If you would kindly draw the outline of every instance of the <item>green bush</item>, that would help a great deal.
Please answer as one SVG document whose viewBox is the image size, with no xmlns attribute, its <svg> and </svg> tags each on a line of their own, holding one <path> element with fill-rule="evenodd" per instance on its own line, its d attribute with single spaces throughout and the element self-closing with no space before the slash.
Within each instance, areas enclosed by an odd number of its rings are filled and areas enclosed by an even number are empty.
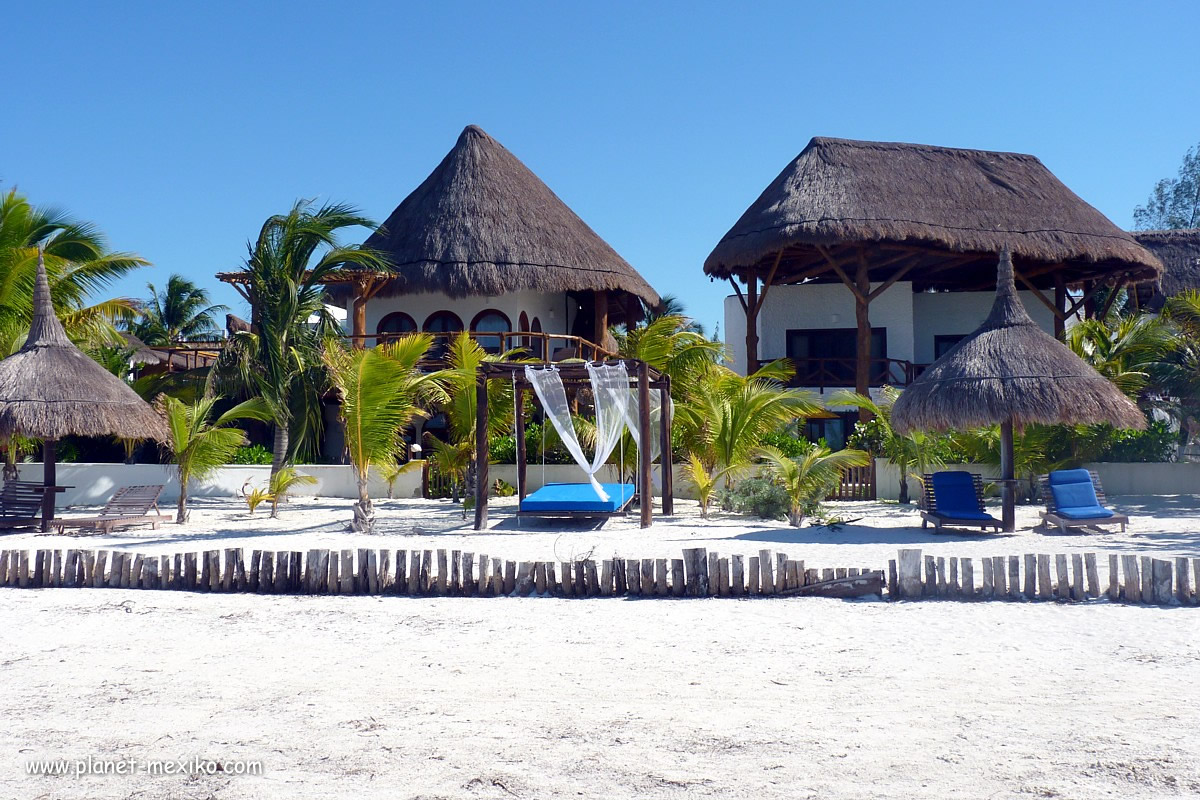
<svg viewBox="0 0 1200 800">
<path fill-rule="evenodd" d="M 271 465 L 273 458 L 272 452 L 259 444 L 238 447 L 232 459 L 231 463 L 241 465 Z"/>
<path fill-rule="evenodd" d="M 799 458 L 808 451 L 809 443 L 806 439 L 800 439 L 785 431 L 780 431 L 768 434 L 762 438 L 762 444 L 777 447 L 787 458 Z"/>
<path fill-rule="evenodd" d="M 514 434 L 506 434 L 501 436 L 494 436 L 489 443 L 489 456 L 491 463 L 502 464 L 516 464 L 516 443 Z M 526 425 L 525 435 L 527 464 L 539 464 L 543 462 L 543 431 L 542 424 L 531 422 Z M 544 464 L 573 464 L 574 460 L 561 442 L 552 426 L 545 431 L 544 439 L 546 447 Z"/>
<path fill-rule="evenodd" d="M 786 518 L 790 505 L 790 500 L 782 487 L 767 479 L 755 477 L 742 480 L 731 488 L 723 489 L 718 496 L 722 510 L 754 515 L 762 519 L 778 520 Z"/>
</svg>

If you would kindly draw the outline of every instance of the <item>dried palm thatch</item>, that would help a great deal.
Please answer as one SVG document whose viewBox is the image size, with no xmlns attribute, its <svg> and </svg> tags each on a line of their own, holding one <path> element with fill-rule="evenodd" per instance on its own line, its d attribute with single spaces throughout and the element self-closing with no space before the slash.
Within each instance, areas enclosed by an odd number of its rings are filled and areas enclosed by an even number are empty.
<svg viewBox="0 0 1200 800">
<path fill-rule="evenodd" d="M 846 254 L 852 263 L 861 253 L 870 263 L 872 280 L 881 280 L 903 268 L 916 288 L 990 289 L 995 253 L 1008 246 L 1023 273 L 1040 286 L 1051 286 L 1056 272 L 1070 282 L 1084 280 L 1153 279 L 1162 268 L 1157 259 L 1129 235 L 1067 188 L 1035 157 L 1023 154 L 817 137 L 774 180 L 716 246 L 704 264 L 705 273 L 722 279 L 755 271 L 764 275 L 779 257 L 775 283 L 810 277 L 843 247 L 860 252 Z"/>
<path fill-rule="evenodd" d="M 1145 419 L 1139 408 L 1107 380 L 1060 342 L 1042 330 L 1028 314 L 1015 290 L 1011 255 L 1005 250 L 1000 257 L 996 297 L 990 313 L 982 325 L 935 362 L 902 393 L 892 408 L 891 421 L 898 431 L 967 429 L 995 423 L 1010 423 L 1019 427 L 1032 423 L 1108 423 L 1121 428 L 1145 428 Z"/>
<path fill-rule="evenodd" d="M 463 131 L 456 144 L 434 171 L 404 200 L 363 246 L 383 252 L 394 266 L 395 275 L 378 294 L 384 296 L 422 292 L 441 292 L 457 298 L 469 295 L 497 295 L 520 290 L 550 291 L 607 290 L 635 296 L 654 307 L 660 299 L 647 282 L 510 151 L 473 124 Z M 330 295 L 345 294 L 346 288 L 333 286 Z"/>
<path fill-rule="evenodd" d="M 166 355 L 157 351 L 146 344 L 137 336 L 129 332 L 121 332 L 120 335 L 125 344 L 124 350 L 129 351 L 130 359 L 135 365 L 155 365 L 167 361 Z"/>
<path fill-rule="evenodd" d="M 1158 257 L 1164 265 L 1163 273 L 1144 304 L 1155 310 L 1161 308 L 1166 298 L 1187 290 L 1200 290 L 1200 227 L 1191 229 L 1140 231 L 1132 233 L 1136 240 Z"/>
<path fill-rule="evenodd" d="M 18 352 L 0 362 L 0 437 L 16 435 L 45 440 L 56 440 L 68 435 L 95 436 L 116 436 L 129 439 L 166 439 L 167 433 L 163 418 L 127 385 L 77 348 L 68 338 L 52 306 L 46 272 L 39 252 L 34 298 L 34 314 L 27 341 Z"/>
</svg>

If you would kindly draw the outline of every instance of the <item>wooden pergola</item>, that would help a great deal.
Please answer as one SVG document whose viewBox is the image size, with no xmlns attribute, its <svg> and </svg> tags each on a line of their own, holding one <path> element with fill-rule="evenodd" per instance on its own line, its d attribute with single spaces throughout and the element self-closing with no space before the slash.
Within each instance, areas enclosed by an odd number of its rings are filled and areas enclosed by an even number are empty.
<svg viewBox="0 0 1200 800">
<path fill-rule="evenodd" d="M 608 365 L 624 364 L 630 375 L 630 385 L 637 393 L 639 469 L 637 484 L 640 508 L 640 523 L 643 528 L 651 526 L 653 518 L 653 498 L 651 448 L 651 391 L 659 391 L 661 403 L 659 431 L 662 466 L 662 506 L 664 515 L 673 515 L 673 478 L 671 466 L 671 424 L 670 381 L 668 376 L 660 374 L 644 361 L 627 359 L 602 362 Z M 488 425 L 489 413 L 487 387 L 490 380 L 506 380 L 514 385 L 516 455 L 518 475 L 519 502 L 525 498 L 527 464 L 524 397 L 532 388 L 525 375 L 525 367 L 531 364 L 518 362 L 484 362 L 477 373 L 476 392 L 475 454 L 476 464 L 475 509 L 474 530 L 483 530 L 487 527 L 489 486 L 488 475 L 489 458 Z M 566 389 L 591 387 L 585 362 L 554 363 Z M 548 363 L 538 363 L 535 367 L 552 366 Z"/>
</svg>

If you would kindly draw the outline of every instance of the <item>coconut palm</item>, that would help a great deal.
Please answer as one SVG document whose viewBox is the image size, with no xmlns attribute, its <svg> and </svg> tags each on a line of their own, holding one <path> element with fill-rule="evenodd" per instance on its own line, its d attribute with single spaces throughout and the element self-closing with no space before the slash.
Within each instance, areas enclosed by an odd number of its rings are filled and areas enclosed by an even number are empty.
<svg viewBox="0 0 1200 800">
<path fill-rule="evenodd" d="M 897 433 L 891 426 L 891 408 L 900 394 L 900 390 L 890 386 L 885 386 L 880 391 L 882 400 L 877 402 L 868 396 L 849 391 L 835 392 L 828 401 L 830 406 L 850 406 L 867 412 L 874 418 L 864 424 L 874 428 L 881 450 L 877 454 L 887 459 L 899 472 L 899 502 L 906 505 L 910 502 L 908 478 L 915 477 L 919 482 L 922 476 L 944 465 L 941 453 L 943 446 L 943 438 L 923 431 L 915 431 L 902 435 Z"/>
<path fill-rule="evenodd" d="M 269 420 L 269 408 L 261 399 L 255 398 L 244 402 L 213 418 L 214 409 L 220 398 L 211 395 L 202 397 L 192 404 L 186 404 L 174 397 L 165 394 L 161 400 L 167 423 L 169 436 L 166 446 L 176 464 L 180 493 L 177 509 L 177 523 L 183 524 L 188 518 L 187 504 L 189 483 L 193 478 L 202 480 L 230 461 L 236 449 L 246 443 L 246 435 L 242 430 L 232 427 L 232 423 L 245 419 Z"/>
<path fill-rule="evenodd" d="M 341 413 L 345 428 L 346 445 L 355 473 L 358 496 L 351 528 L 358 532 L 372 533 L 375 517 L 368 491 L 369 467 L 396 463 L 403 445 L 402 432 L 422 410 L 420 404 L 431 399 L 440 399 L 440 375 L 436 373 L 423 374 L 417 368 L 418 362 L 432 344 L 432 337 L 426 334 L 413 334 L 401 337 L 368 350 L 347 350 L 339 344 L 325 349 L 324 360 L 341 400 Z"/>
<path fill-rule="evenodd" d="M 34 206 L 14 189 L 0 196 L 0 358 L 19 350 L 32 319 L 34 277 L 37 266 L 37 245 L 45 245 L 44 262 L 55 308 L 69 336 L 79 344 L 119 343 L 112 322 L 133 318 L 137 305 L 129 299 L 113 299 L 89 305 L 88 298 L 131 271 L 150 263 L 133 254 L 109 251 L 105 237 L 91 224 L 74 220 L 59 210 Z"/>
<path fill-rule="evenodd" d="M 146 285 L 151 297 L 142 307 L 141 317 L 131 328 L 132 332 L 148 345 L 166 346 L 177 342 L 213 339 L 220 333 L 216 319 L 217 315 L 228 310 L 228 306 L 211 304 L 208 292 L 182 276 L 173 273 L 160 293 L 152 283 Z"/>
<path fill-rule="evenodd" d="M 833 452 L 821 445 L 809 443 L 807 451 L 798 458 L 792 459 L 773 446 L 765 446 L 758 449 L 758 455 L 762 458 L 767 475 L 783 488 L 789 499 L 788 521 L 794 527 L 800 527 L 806 517 L 816 512 L 820 503 L 840 482 L 844 473 L 848 468 L 869 465 L 870 457 L 865 451 L 849 449 Z"/>
<path fill-rule="evenodd" d="M 374 223 L 347 204 L 328 204 L 315 209 L 309 201 L 297 201 L 288 213 L 272 216 L 264 223 L 256 240 L 249 245 L 249 254 L 242 269 L 248 294 L 252 301 L 252 331 L 236 333 L 216 372 L 214 386 L 228 385 L 229 378 L 260 395 L 270 409 L 275 428 L 273 448 L 272 474 L 282 468 L 295 454 L 292 433 L 299 434 L 294 441 L 311 445 L 320 435 L 320 396 L 327 387 L 321 355 L 326 339 L 340 334 L 340 327 L 325 308 L 323 281 L 338 269 L 351 268 L 373 271 L 388 271 L 388 264 L 381 254 L 355 246 L 341 246 L 336 233 L 354 226 L 374 227 Z"/>
<path fill-rule="evenodd" d="M 1175 411 L 1188 437 L 1180 444 L 1185 447 L 1189 441 L 1200 435 L 1200 291 L 1188 290 L 1168 299 L 1163 313 L 1175 335 L 1173 341 L 1174 347 L 1162 364 L 1158 377 L 1164 394 L 1174 399 L 1177 404 Z"/>
<path fill-rule="evenodd" d="M 1150 314 L 1110 315 L 1109 319 L 1086 319 L 1070 327 L 1066 334 L 1066 344 L 1079 356 L 1111 381 L 1129 397 L 1137 400 L 1150 386 L 1163 361 L 1167 358 L 1174 345 L 1173 336 L 1168 326 L 1159 317 Z"/>
<path fill-rule="evenodd" d="M 713 471 L 695 453 L 688 454 L 688 460 L 683 464 L 684 477 L 693 487 L 693 491 L 699 504 L 701 517 L 707 519 L 709 508 L 716 494 L 718 484 L 728 471 L 728 469 Z"/>
<path fill-rule="evenodd" d="M 267 489 L 268 497 L 271 504 L 271 512 L 270 517 L 274 519 L 278 518 L 279 503 L 284 502 L 293 488 L 302 485 L 314 485 L 318 482 L 316 477 L 309 475 L 302 475 L 293 467 L 288 466 L 280 469 L 270 476 Z"/>
<path fill-rule="evenodd" d="M 690 329 L 688 318 L 678 315 L 666 315 L 652 319 L 648 324 L 617 335 L 619 355 L 623 358 L 643 360 L 661 374 L 670 377 L 673 397 L 676 401 L 685 400 L 693 394 L 698 384 L 712 366 L 720 362 L 726 353 L 723 343 L 708 340 L 702 334 Z"/>
</svg>

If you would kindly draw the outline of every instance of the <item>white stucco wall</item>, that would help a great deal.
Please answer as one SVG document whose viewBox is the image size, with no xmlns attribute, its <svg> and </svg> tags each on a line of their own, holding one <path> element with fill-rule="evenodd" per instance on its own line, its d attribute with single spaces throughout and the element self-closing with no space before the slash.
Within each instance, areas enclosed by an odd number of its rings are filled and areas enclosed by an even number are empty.
<svg viewBox="0 0 1200 800">
<path fill-rule="evenodd" d="M 401 311 L 413 318 L 418 328 L 422 328 L 428 317 L 439 310 L 451 311 L 461 319 L 465 329 L 469 329 L 470 324 L 477 314 L 488 309 L 498 310 L 508 316 L 513 330 L 519 330 L 520 312 L 525 311 L 531 325 L 534 318 L 539 318 L 544 332 L 565 334 L 569 332 L 577 310 L 575 302 L 564 293 L 546 293 L 520 290 L 495 297 L 483 296 L 470 296 L 463 298 L 452 298 L 440 293 L 422 293 L 373 298 L 367 303 L 366 314 L 367 334 L 375 334 L 380 320 L 389 313 Z"/>
<path fill-rule="evenodd" d="M 993 304 L 995 293 L 990 291 L 977 292 L 958 292 L 918 293 L 913 295 L 914 342 L 913 349 L 915 363 L 928 364 L 934 360 L 934 347 L 935 335 L 963 335 L 971 333 L 985 319 Z M 1019 296 L 1032 318 L 1048 333 L 1053 333 L 1053 313 L 1029 291 L 1020 291 Z"/>
</svg>

